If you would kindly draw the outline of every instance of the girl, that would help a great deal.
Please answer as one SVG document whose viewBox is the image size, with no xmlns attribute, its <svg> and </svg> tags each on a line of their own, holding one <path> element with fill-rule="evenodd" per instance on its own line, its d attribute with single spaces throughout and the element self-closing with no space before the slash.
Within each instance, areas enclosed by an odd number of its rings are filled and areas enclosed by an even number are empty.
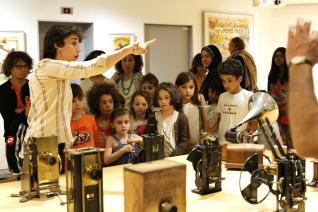
<svg viewBox="0 0 318 212">
<path fill-rule="evenodd" d="M 160 83 L 158 95 L 156 99 L 157 100 L 157 104 L 161 109 L 161 111 L 156 112 L 155 115 L 157 121 L 157 125 L 158 133 L 164 136 L 164 151 L 165 157 L 180 155 L 190 153 L 192 146 L 188 139 L 190 138 L 189 131 L 189 126 L 187 117 L 182 112 L 182 107 L 180 103 L 180 98 L 173 84 L 166 82 L 162 82 L 164 83 Z"/>
<path fill-rule="evenodd" d="M 220 94 L 218 91 L 217 87 L 215 84 L 211 83 L 209 83 L 208 88 L 208 95 L 209 99 L 208 102 L 209 106 L 208 107 L 208 114 L 209 126 L 211 130 L 211 127 L 215 125 L 218 120 L 218 114 L 216 110 L 216 109 L 218 102 Z M 217 134 L 217 130 L 215 133 Z"/>
<path fill-rule="evenodd" d="M 194 75 L 196 80 L 198 90 L 202 89 L 201 88 L 201 86 L 206 76 L 207 68 L 203 66 L 202 60 L 201 57 L 201 53 L 199 53 L 195 55 L 192 61 L 191 66 L 190 73 L 191 71 Z"/>
<path fill-rule="evenodd" d="M 105 82 L 106 83 L 111 84 L 115 86 L 115 84 L 113 80 L 109 79 L 102 74 L 97 74 L 99 75 L 88 77 L 90 78 L 85 78 L 81 79 L 80 84 L 81 87 L 83 91 L 84 95 L 95 85 Z M 105 52 L 101 50 L 94 50 L 88 54 L 84 60 L 84 61 L 88 61 L 93 59 L 103 54 L 105 54 Z M 87 114 L 89 111 L 89 109 L 86 100 L 86 98 L 84 98 L 84 110 Z"/>
<path fill-rule="evenodd" d="M 140 136 L 133 134 L 128 133 L 130 126 L 130 114 L 128 109 L 124 108 L 119 108 L 112 113 L 111 118 L 111 126 L 115 131 L 112 135 L 107 138 L 104 155 L 104 163 L 109 166 L 130 163 L 134 156 L 135 144 L 142 145 L 144 140 Z"/>
<path fill-rule="evenodd" d="M 190 72 L 182 72 L 177 76 L 175 84 L 178 91 L 181 97 L 181 101 L 183 106 L 183 110 L 188 119 L 191 124 L 190 133 L 191 138 L 190 140 L 192 144 L 198 144 L 200 140 L 200 132 L 202 128 L 206 132 L 208 129 L 208 122 L 207 107 L 202 107 L 201 112 L 198 106 L 205 106 L 206 106 L 205 99 L 201 93 L 199 96 L 196 81 L 194 75 Z"/>
<path fill-rule="evenodd" d="M 279 117 L 277 121 L 279 126 L 281 135 L 286 144 L 292 149 L 292 144 L 289 126 L 288 114 L 287 111 L 288 89 L 288 67 L 285 60 L 286 54 L 286 48 L 282 47 L 278 47 L 274 52 L 272 59 L 272 63 L 270 72 L 268 78 L 268 93 L 274 98 L 277 103 L 279 110 Z"/>
<path fill-rule="evenodd" d="M 118 79 L 117 84 L 120 94 L 124 97 L 127 104 L 130 102 L 132 94 L 137 90 L 139 89 L 140 83 L 142 77 L 142 73 L 141 73 L 143 65 L 143 61 L 141 56 L 140 55 L 136 55 L 130 54 L 125 57 L 114 66 L 116 70 L 119 75 L 119 81 Z"/>
<path fill-rule="evenodd" d="M 96 142 L 95 146 L 98 147 L 104 148 L 107 137 L 111 134 L 110 120 L 111 114 L 115 108 L 121 107 L 125 105 L 125 101 L 118 91 L 115 87 L 107 83 L 103 83 L 95 86 L 87 93 L 87 102 L 91 113 L 95 115 L 95 118 L 98 130 L 98 139 Z"/>
<path fill-rule="evenodd" d="M 150 111 L 149 110 L 149 105 L 150 99 L 147 93 L 140 91 L 136 91 L 132 96 L 131 102 L 130 104 L 131 108 L 131 112 L 133 119 L 132 123 L 130 128 L 131 132 L 141 135 L 145 134 L 147 122 L 147 116 Z"/>
<path fill-rule="evenodd" d="M 153 111 L 154 107 L 154 104 L 156 95 L 158 91 L 159 83 L 159 81 L 157 77 L 153 74 L 151 73 L 149 73 L 144 76 L 143 77 L 141 81 L 141 86 L 140 90 L 141 90 L 148 93 L 150 98 L 150 107 Z"/>
<path fill-rule="evenodd" d="M 73 143 L 72 148 L 90 147 L 94 147 L 96 142 L 98 139 L 98 132 L 96 123 L 94 118 L 93 116 L 84 114 L 84 103 L 83 98 L 84 100 L 84 95 L 83 91 L 79 85 L 77 84 L 71 84 L 71 87 L 73 96 L 72 107 L 71 128 L 73 139 Z"/>
</svg>

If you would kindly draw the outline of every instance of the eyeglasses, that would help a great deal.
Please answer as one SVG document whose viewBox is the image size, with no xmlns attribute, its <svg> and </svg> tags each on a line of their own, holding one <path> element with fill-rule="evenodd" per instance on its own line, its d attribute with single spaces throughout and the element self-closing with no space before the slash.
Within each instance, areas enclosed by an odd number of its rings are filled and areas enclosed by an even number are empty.
<svg viewBox="0 0 318 212">
<path fill-rule="evenodd" d="M 23 70 L 28 70 L 31 68 L 27 65 L 20 65 L 16 64 L 18 65 L 12 65 L 15 67 L 19 70 L 25 69 Z"/>
</svg>

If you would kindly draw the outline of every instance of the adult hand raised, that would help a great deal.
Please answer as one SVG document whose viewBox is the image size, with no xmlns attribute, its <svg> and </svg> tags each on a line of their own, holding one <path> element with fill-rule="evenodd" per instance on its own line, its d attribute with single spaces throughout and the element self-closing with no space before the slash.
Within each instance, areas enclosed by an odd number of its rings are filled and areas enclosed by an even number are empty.
<svg viewBox="0 0 318 212">
<path fill-rule="evenodd" d="M 306 56 L 304 57 L 315 65 L 318 61 L 318 32 L 316 31 L 310 32 L 311 25 L 311 21 L 304 21 L 303 19 L 299 18 L 296 23 L 296 25 L 289 26 L 288 39 L 286 56 L 286 60 L 288 64 L 292 58 L 296 56 Z"/>
<path fill-rule="evenodd" d="M 132 52 L 132 54 L 136 55 L 140 55 L 146 53 L 148 47 L 152 45 L 156 42 L 156 39 L 152 39 L 152 40 L 145 42 L 137 42 L 133 44 L 132 44 L 131 48 Z"/>
</svg>

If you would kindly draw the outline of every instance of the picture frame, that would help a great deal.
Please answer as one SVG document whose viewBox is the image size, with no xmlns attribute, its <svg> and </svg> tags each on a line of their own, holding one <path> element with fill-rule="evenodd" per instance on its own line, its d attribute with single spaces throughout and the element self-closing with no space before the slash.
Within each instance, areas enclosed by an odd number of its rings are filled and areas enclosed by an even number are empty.
<svg viewBox="0 0 318 212">
<path fill-rule="evenodd" d="M 25 43 L 25 33 L 22 31 L 0 31 L 0 45 L 5 46 L 3 47 L 9 50 L 13 50 L 13 49 L 17 51 L 25 51 L 26 44 Z"/>
<path fill-rule="evenodd" d="M 135 34 L 131 33 L 113 33 L 111 34 L 110 35 L 110 50 L 117 50 L 123 47 L 133 43 L 135 42 Z"/>
<path fill-rule="evenodd" d="M 223 61 L 231 55 L 228 50 L 228 46 L 231 39 L 235 37 L 239 37 L 243 39 L 245 43 L 245 49 L 251 52 L 253 51 L 253 15 L 238 14 L 222 13 L 203 11 L 203 39 L 204 41 L 203 45 L 206 46 L 212 44 L 218 47 L 222 55 Z"/>
</svg>

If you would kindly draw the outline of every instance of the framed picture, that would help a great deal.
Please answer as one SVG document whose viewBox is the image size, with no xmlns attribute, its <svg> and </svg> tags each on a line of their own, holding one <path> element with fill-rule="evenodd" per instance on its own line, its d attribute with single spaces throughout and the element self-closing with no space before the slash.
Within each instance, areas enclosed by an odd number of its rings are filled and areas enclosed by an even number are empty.
<svg viewBox="0 0 318 212">
<path fill-rule="evenodd" d="M 14 50 L 19 51 L 25 51 L 25 33 L 21 31 L 0 31 L 0 61 L 3 61 L 8 53 Z"/>
<path fill-rule="evenodd" d="M 110 34 L 110 46 L 111 50 L 116 50 L 128 45 L 134 42 L 135 42 L 135 35 L 131 33 L 113 33 L 115 34 Z"/>
<path fill-rule="evenodd" d="M 230 54 L 228 50 L 228 45 L 230 40 L 235 37 L 241 37 L 245 42 L 246 49 L 253 52 L 253 16 L 251 15 L 232 14 L 222 13 L 207 12 L 203 12 L 203 28 L 204 46 L 211 44 L 216 45 L 219 49 L 222 55 L 223 60 L 227 58 Z"/>
</svg>

